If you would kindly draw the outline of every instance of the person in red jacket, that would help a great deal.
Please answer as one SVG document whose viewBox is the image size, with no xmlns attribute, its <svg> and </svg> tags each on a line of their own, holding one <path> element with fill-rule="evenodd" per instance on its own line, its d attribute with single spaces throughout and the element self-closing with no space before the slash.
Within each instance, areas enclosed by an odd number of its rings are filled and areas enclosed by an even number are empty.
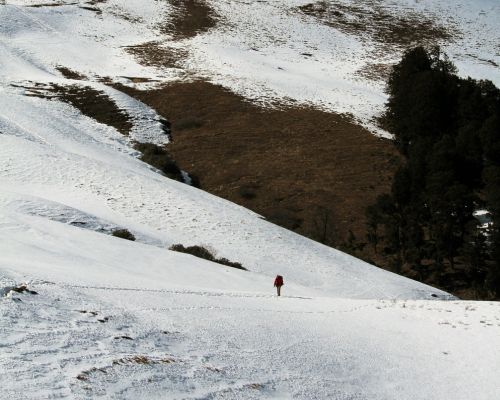
<svg viewBox="0 0 500 400">
<path fill-rule="evenodd" d="M 274 287 L 278 288 L 277 289 L 277 295 L 280 296 L 281 288 L 284 284 L 283 278 L 281 275 L 277 275 L 274 282 Z"/>
</svg>

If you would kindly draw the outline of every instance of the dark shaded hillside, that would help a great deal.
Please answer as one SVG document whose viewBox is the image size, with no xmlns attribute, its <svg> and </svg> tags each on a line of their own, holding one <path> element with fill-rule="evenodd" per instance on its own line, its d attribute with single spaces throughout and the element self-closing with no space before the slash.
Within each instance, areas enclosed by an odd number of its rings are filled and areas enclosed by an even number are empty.
<svg viewBox="0 0 500 400">
<path fill-rule="evenodd" d="M 500 91 L 490 82 L 459 78 L 452 63 L 436 47 L 430 51 L 419 47 L 405 53 L 401 62 L 395 66 L 388 82 L 389 100 L 384 122 L 388 130 L 395 135 L 395 145 L 405 160 L 394 176 L 391 194 L 380 196 L 374 206 L 368 208 L 369 238 L 374 250 L 382 255 L 396 271 L 414 275 L 418 279 L 470 297 L 487 298 L 500 298 L 500 238 L 499 234 L 500 214 Z M 489 210 L 494 224 L 488 228 L 478 229 L 479 222 L 473 213 L 481 209 Z"/>
</svg>

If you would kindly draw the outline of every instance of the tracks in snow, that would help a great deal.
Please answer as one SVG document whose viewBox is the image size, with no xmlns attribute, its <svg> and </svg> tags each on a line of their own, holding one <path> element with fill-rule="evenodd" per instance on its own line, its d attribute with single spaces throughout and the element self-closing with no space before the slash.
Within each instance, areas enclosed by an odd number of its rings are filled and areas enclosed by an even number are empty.
<svg viewBox="0 0 500 400">
<path fill-rule="evenodd" d="M 259 384 L 244 381 L 220 383 L 224 375 L 223 367 L 214 365 L 198 354 L 173 354 L 174 348 L 187 340 L 185 336 L 165 321 L 146 324 L 137 317 L 143 314 L 110 305 L 91 293 L 91 288 L 47 283 L 37 283 L 38 296 L 17 294 L 8 298 L 0 297 L 0 333 L 2 337 L 0 367 L 3 372 L 2 380 L 17 382 L 16 386 L 24 389 L 22 393 L 6 388 L 3 392 L 6 397 L 21 397 L 29 399 L 54 397 L 63 398 L 89 398 L 114 396 L 131 398 L 146 393 L 153 394 L 184 392 L 189 391 L 189 380 L 200 379 L 204 386 L 196 391 L 203 399 L 211 393 L 258 392 Z M 247 398 L 255 398 L 251 393 Z"/>
</svg>

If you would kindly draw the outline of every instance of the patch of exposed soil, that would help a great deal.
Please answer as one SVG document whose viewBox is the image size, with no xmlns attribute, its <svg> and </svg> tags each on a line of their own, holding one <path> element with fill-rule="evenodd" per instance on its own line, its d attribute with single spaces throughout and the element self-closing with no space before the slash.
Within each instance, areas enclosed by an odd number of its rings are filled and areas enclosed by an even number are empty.
<svg viewBox="0 0 500 400">
<path fill-rule="evenodd" d="M 188 83 L 175 83 L 161 89 L 145 92 L 126 87 L 121 89 L 151 106 L 172 122 L 173 141 L 169 146 L 169 151 L 182 169 L 188 170 L 199 178 L 202 189 L 251 209 L 280 225 L 330 245 L 338 246 L 346 242 L 351 229 L 358 241 L 365 241 L 365 208 L 374 201 L 379 194 L 389 191 L 398 156 L 390 141 L 377 138 L 365 129 L 343 116 L 309 108 L 264 109 L 217 85 L 199 81 Z"/>
<path fill-rule="evenodd" d="M 117 106 L 115 102 L 104 93 L 88 86 L 72 85 L 62 85 L 54 84 L 46 85 L 34 83 L 30 86 L 12 84 L 12 86 L 26 89 L 25 96 L 30 96 L 44 98 L 56 98 L 70 104 L 79 110 L 83 114 L 94 119 L 103 124 L 111 126 L 115 128 L 124 135 L 128 135 L 133 126 L 129 116 Z M 76 76 L 84 77 L 62 66 L 57 69 L 66 77 L 71 75 L 71 79 L 81 79 Z"/>
<path fill-rule="evenodd" d="M 162 33 L 170 34 L 175 40 L 180 40 L 193 37 L 199 34 L 207 31 L 215 26 L 218 18 L 214 10 L 203 0 L 168 0 L 171 5 L 175 8 L 175 14 L 171 20 L 161 28 Z"/>
<path fill-rule="evenodd" d="M 59 66 L 55 68 L 67 79 L 80 80 L 86 80 L 85 76 L 75 71 L 63 66 Z"/>
<path fill-rule="evenodd" d="M 392 70 L 393 65 L 386 63 L 371 62 L 357 70 L 356 73 L 359 76 L 366 79 L 371 80 L 379 81 L 380 80 L 387 81 L 389 77 Z"/>
<path fill-rule="evenodd" d="M 429 16 L 423 14 L 413 10 L 406 10 L 404 14 L 398 13 L 391 9 L 391 4 L 377 0 L 369 0 L 361 2 L 352 2 L 346 3 L 339 1 L 318 1 L 295 8 L 298 12 L 314 17 L 323 24 L 330 26 L 346 34 L 355 36 L 358 40 L 371 42 L 375 44 L 373 59 L 382 59 L 388 54 L 392 54 L 396 51 L 403 51 L 409 48 L 421 45 L 429 47 L 439 45 L 450 40 L 457 33 L 455 27 L 450 24 L 445 26 L 439 24 Z M 390 67 L 377 63 L 360 70 L 358 74 L 365 78 L 377 80 L 387 78 Z"/>
<path fill-rule="evenodd" d="M 127 47 L 124 49 L 132 55 L 143 65 L 151 66 L 161 68 L 175 68 L 179 67 L 179 61 L 183 59 L 187 56 L 187 52 L 184 50 L 171 48 L 164 44 L 154 41 Z"/>
<path fill-rule="evenodd" d="M 365 1 L 361 4 L 352 2 L 346 4 L 336 1 L 320 1 L 297 7 L 302 13 L 314 16 L 326 25 L 331 26 L 347 34 L 354 34 L 362 40 L 366 38 L 384 46 L 395 46 L 405 49 L 411 46 L 427 44 L 435 44 L 440 41 L 448 40 L 452 37 L 451 28 L 439 25 L 428 16 L 408 9 L 403 15 L 395 14 L 391 7 L 378 0 Z"/>
<path fill-rule="evenodd" d="M 54 85 L 54 92 L 56 97 L 72 105 L 79 110 L 85 115 L 89 116 L 99 122 L 116 128 L 121 134 L 128 135 L 133 126 L 127 114 L 118 108 L 115 102 L 105 94 L 99 91 L 87 86 L 72 85 L 70 86 Z"/>
</svg>

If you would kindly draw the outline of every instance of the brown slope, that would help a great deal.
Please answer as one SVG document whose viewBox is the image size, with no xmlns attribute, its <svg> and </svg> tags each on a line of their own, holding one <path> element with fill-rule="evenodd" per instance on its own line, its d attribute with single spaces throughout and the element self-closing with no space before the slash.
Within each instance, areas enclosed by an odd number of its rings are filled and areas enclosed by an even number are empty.
<svg viewBox="0 0 500 400">
<path fill-rule="evenodd" d="M 348 239 L 351 229 L 359 242 L 365 242 L 365 209 L 378 195 L 389 191 L 397 159 L 397 154 L 390 141 L 377 138 L 365 129 L 340 115 L 304 107 L 290 107 L 278 110 L 264 109 L 219 86 L 204 82 L 174 83 L 164 88 L 147 92 L 126 88 L 120 88 L 148 104 L 173 123 L 173 143 L 169 145 L 169 150 L 180 166 L 200 179 L 202 189 L 242 205 L 287 228 L 334 246 L 342 246 Z M 359 255 L 368 258 L 372 255 L 367 246 Z"/>
</svg>

